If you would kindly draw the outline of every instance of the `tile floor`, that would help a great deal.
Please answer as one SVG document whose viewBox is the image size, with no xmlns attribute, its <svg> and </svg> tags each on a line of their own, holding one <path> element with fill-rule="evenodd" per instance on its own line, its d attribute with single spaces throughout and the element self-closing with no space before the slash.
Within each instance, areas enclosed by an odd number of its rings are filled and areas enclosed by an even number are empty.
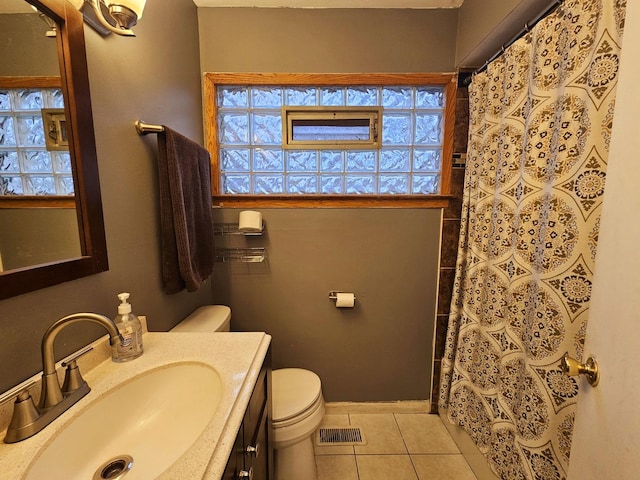
<svg viewBox="0 0 640 480">
<path fill-rule="evenodd" d="M 315 446 L 318 480 L 477 480 L 475 476 L 437 415 L 428 414 L 428 402 L 393 402 L 389 403 L 328 403 L 323 426 L 359 426 L 367 442 L 364 446 Z"/>
</svg>

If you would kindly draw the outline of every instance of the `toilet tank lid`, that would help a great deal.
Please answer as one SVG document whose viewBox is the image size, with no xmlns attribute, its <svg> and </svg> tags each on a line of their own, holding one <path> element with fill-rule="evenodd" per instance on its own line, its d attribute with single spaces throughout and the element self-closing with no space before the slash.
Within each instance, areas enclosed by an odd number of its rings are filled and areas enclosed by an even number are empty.
<svg viewBox="0 0 640 480">
<path fill-rule="evenodd" d="M 200 307 L 183 320 L 170 331 L 175 332 L 197 332 L 202 333 L 211 332 L 228 331 L 231 314 L 231 310 L 228 306 L 220 305 L 209 305 Z"/>
<path fill-rule="evenodd" d="M 277 369 L 272 371 L 272 391 L 273 399 L 272 404 L 274 421 L 282 421 L 298 415 L 312 406 L 321 394 L 321 379 L 313 372 L 308 370 L 296 368 L 286 368 L 284 369 Z"/>
</svg>

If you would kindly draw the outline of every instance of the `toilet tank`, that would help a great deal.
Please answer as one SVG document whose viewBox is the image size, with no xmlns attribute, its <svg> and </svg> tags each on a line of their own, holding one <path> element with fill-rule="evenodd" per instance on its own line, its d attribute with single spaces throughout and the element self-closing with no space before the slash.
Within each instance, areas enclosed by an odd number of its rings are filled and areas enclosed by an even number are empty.
<svg viewBox="0 0 640 480">
<path fill-rule="evenodd" d="M 170 331 L 175 332 L 226 332 L 230 331 L 230 325 L 231 311 L 228 306 L 220 305 L 207 305 L 197 309 L 178 324 Z"/>
</svg>

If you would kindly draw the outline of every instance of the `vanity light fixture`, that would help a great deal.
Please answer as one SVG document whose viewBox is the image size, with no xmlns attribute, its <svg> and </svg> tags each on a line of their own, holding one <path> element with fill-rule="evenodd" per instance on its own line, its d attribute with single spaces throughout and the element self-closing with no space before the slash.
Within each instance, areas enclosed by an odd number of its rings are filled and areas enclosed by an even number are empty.
<svg viewBox="0 0 640 480">
<path fill-rule="evenodd" d="M 46 31 L 45 36 L 51 38 L 55 38 L 57 34 L 57 26 L 55 22 L 49 17 L 43 13 L 39 11 L 36 7 L 32 5 L 31 7 L 47 25 L 50 29 Z"/>
<path fill-rule="evenodd" d="M 131 29 L 137 22 L 142 16 L 146 0 L 84 0 L 85 4 L 89 3 L 100 25 L 108 31 L 124 36 L 136 36 Z M 108 17 L 105 17 L 105 12 Z"/>
</svg>

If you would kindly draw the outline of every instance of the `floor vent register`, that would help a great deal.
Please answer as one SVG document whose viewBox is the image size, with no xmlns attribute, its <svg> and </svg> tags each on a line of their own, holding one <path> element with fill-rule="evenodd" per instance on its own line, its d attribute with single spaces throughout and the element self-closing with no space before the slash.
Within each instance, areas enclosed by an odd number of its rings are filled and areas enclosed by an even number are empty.
<svg viewBox="0 0 640 480">
<path fill-rule="evenodd" d="M 327 446 L 331 445 L 335 446 L 346 445 L 366 445 L 366 441 L 364 435 L 359 427 L 322 427 L 317 430 L 316 437 L 316 445 L 321 446 Z"/>
</svg>

